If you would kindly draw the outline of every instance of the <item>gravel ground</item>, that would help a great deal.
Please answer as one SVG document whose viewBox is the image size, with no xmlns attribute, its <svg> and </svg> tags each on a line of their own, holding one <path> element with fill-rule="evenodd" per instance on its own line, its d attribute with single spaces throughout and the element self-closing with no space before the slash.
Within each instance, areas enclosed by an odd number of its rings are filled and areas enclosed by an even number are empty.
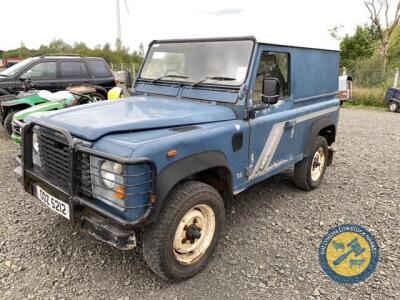
<svg viewBox="0 0 400 300">
<path fill-rule="evenodd" d="M 16 164 L 12 158 L 18 153 L 17 149 L 1 130 L 0 142 L 0 299 L 61 298 L 184 299 L 257 298 L 272 299 L 400 299 L 400 231 L 399 226 L 400 200 L 400 165 L 399 154 L 400 136 L 397 132 L 400 124 L 400 115 L 379 111 L 343 109 L 337 143 L 338 150 L 333 166 L 329 168 L 322 186 L 313 192 L 301 192 L 293 186 L 291 172 L 284 173 L 257 185 L 237 196 L 226 199 L 227 221 L 223 237 L 208 267 L 198 275 L 188 281 L 177 284 L 170 284 L 160 279 L 149 270 L 140 255 L 135 252 L 122 252 L 95 240 L 43 206 L 36 200 L 23 192 L 11 171 Z M 354 223 L 367 227 L 374 235 L 380 247 L 380 259 L 377 270 L 367 281 L 354 285 L 337 284 L 324 274 L 319 265 L 317 251 L 321 239 L 330 228 L 343 223 Z"/>
</svg>

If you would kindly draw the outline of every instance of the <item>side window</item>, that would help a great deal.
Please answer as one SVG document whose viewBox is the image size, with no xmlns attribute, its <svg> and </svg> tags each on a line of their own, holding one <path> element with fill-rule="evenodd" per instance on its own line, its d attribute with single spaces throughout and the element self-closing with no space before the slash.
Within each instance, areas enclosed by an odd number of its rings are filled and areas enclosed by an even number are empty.
<svg viewBox="0 0 400 300">
<path fill-rule="evenodd" d="M 71 79 L 88 78 L 88 72 L 86 66 L 84 62 L 76 61 L 67 62 L 63 61 L 65 62 L 60 62 L 60 77 L 63 79 Z"/>
<path fill-rule="evenodd" d="M 252 100 L 255 105 L 261 103 L 262 93 L 262 88 L 263 82 L 265 78 L 274 78 L 278 80 L 280 85 L 282 98 L 284 99 L 290 95 L 290 76 L 289 72 L 290 62 L 290 56 L 288 53 L 278 52 L 266 52 L 262 53 L 252 93 Z"/>
<path fill-rule="evenodd" d="M 35 65 L 21 76 L 24 78 L 28 78 L 32 80 L 55 80 L 56 78 L 56 62 L 43 62 Z"/>
<path fill-rule="evenodd" d="M 104 61 L 96 59 L 92 59 L 87 61 L 91 70 L 96 78 L 108 78 L 113 76 L 109 68 Z"/>
</svg>

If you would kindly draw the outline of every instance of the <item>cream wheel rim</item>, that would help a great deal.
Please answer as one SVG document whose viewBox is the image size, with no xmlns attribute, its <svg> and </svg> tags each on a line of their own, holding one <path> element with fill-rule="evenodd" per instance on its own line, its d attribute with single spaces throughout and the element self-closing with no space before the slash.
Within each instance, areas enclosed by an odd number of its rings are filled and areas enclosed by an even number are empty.
<svg viewBox="0 0 400 300">
<path fill-rule="evenodd" d="M 325 153 L 322 147 L 321 147 L 319 148 L 318 148 L 314 155 L 311 167 L 311 179 L 315 182 L 319 180 L 323 172 L 325 165 Z"/>
<path fill-rule="evenodd" d="M 215 215 L 213 210 L 209 205 L 201 204 L 190 209 L 181 220 L 176 230 L 173 243 L 173 250 L 175 258 L 180 264 L 187 265 L 193 264 L 202 257 L 212 242 L 214 236 L 216 223 Z"/>
</svg>

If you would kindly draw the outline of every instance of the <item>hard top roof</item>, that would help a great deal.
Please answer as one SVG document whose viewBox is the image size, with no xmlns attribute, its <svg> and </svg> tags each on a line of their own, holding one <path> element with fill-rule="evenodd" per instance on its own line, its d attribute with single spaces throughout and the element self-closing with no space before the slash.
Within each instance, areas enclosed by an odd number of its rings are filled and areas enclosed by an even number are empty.
<svg viewBox="0 0 400 300">
<path fill-rule="evenodd" d="M 221 37 L 209 38 L 205 38 L 171 39 L 167 39 L 153 40 L 150 44 L 150 46 L 154 44 L 161 43 L 173 43 L 196 42 L 205 42 L 228 41 L 251 40 L 256 43 L 266 45 L 271 45 L 278 46 L 295 48 L 312 49 L 320 50 L 333 51 L 339 52 L 340 50 L 334 47 L 317 47 L 313 46 L 295 45 L 276 43 L 262 42 L 258 41 L 255 36 L 240 36 L 234 37 Z"/>
</svg>

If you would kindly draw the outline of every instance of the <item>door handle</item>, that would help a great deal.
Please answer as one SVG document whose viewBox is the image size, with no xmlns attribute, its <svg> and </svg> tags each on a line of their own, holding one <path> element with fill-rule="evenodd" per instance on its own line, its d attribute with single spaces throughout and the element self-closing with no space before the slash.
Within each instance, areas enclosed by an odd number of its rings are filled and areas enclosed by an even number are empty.
<svg viewBox="0 0 400 300">
<path fill-rule="evenodd" d="M 296 123 L 296 121 L 287 121 L 285 124 L 285 129 L 290 129 L 294 127 Z"/>
</svg>

